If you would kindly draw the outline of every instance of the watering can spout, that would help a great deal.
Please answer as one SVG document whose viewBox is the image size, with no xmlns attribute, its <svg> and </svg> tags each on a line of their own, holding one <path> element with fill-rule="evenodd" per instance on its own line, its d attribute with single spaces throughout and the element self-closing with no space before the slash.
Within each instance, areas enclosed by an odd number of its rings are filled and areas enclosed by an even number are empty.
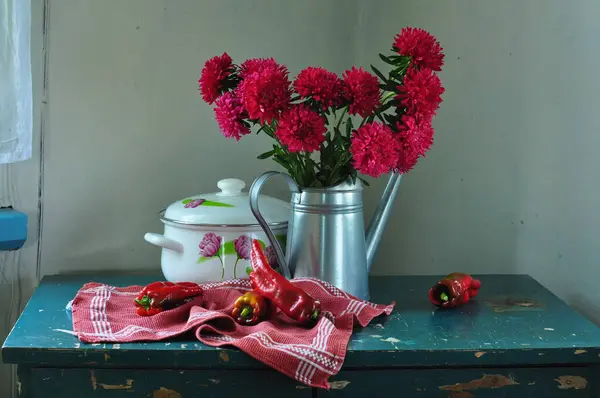
<svg viewBox="0 0 600 398">
<path fill-rule="evenodd" d="M 391 209 L 398 191 L 402 175 L 399 173 L 395 172 L 391 174 L 376 210 L 370 222 L 366 231 L 366 260 L 368 271 L 370 271 L 375 255 L 381 241 L 383 234 L 385 228 L 391 212 Z"/>
</svg>

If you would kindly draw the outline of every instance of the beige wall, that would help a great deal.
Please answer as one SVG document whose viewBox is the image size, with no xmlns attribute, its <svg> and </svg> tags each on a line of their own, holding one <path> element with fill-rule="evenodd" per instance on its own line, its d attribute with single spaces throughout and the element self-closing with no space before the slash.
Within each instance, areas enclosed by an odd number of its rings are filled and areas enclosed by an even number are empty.
<svg viewBox="0 0 600 398">
<path fill-rule="evenodd" d="M 263 137 L 254 136 L 239 143 L 222 138 L 209 106 L 202 102 L 196 84 L 205 59 L 226 51 L 235 59 L 272 56 L 289 66 L 293 74 L 308 65 L 321 65 L 341 73 L 353 60 L 354 24 L 357 3 L 340 0 L 324 2 L 317 0 L 297 2 L 263 0 L 248 2 L 233 0 L 220 1 L 106 0 L 62 0 L 53 3 L 50 14 L 49 107 L 48 131 L 45 136 L 44 217 L 42 264 L 45 273 L 106 268 L 129 269 L 159 267 L 160 250 L 143 241 L 144 232 L 162 230 L 156 213 L 171 202 L 192 194 L 215 191 L 217 180 L 227 177 L 243 178 L 248 183 L 266 168 L 274 168 L 274 163 L 255 159 L 270 143 Z"/>
<path fill-rule="evenodd" d="M 597 1 L 528 0 L 380 1 L 360 3 L 364 29 L 360 41 L 358 59 L 365 64 L 372 59 L 374 45 L 387 44 L 399 26 L 410 25 L 423 27 L 438 36 L 446 50 L 448 63 L 441 76 L 447 89 L 435 126 L 437 130 L 436 142 L 430 154 L 406 180 L 395 208 L 394 219 L 375 266 L 377 273 L 443 273 L 448 271 L 529 273 L 585 314 L 600 322 L 597 283 L 600 273 L 599 261 L 600 195 L 598 180 L 600 139 L 598 110 L 600 103 L 600 49 L 597 39 L 600 35 L 600 7 Z M 368 197 L 371 208 L 376 200 L 374 193 Z"/>
</svg>

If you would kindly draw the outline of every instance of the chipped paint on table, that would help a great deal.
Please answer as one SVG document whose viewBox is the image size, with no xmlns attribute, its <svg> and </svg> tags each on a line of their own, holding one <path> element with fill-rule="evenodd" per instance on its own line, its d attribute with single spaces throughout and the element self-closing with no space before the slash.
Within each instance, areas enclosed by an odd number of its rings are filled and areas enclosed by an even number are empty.
<svg viewBox="0 0 600 398">
<path fill-rule="evenodd" d="M 414 396 L 487 396 L 508 387 L 530 392 L 546 387 L 563 394 L 587 394 L 597 389 L 589 374 L 600 370 L 600 330 L 531 278 L 523 275 L 482 275 L 483 286 L 477 299 L 454 311 L 434 308 L 427 299 L 427 289 L 438 280 L 440 276 L 371 277 L 371 300 L 381 303 L 397 302 L 396 309 L 390 316 L 377 318 L 368 327 L 356 329 L 350 341 L 344 367 L 340 373 L 332 378 L 332 389 L 326 394 L 351 396 L 367 387 L 369 378 L 383 382 L 384 375 L 396 383 L 404 377 L 433 382 L 429 375 L 438 375 L 446 382 L 436 384 L 436 394 Z M 131 375 L 144 369 L 155 372 L 158 365 L 162 369 L 179 369 L 189 375 L 191 371 L 214 371 L 209 380 L 203 383 L 212 386 L 223 385 L 222 372 L 250 372 L 259 379 L 265 375 L 266 384 L 273 373 L 269 368 L 237 349 L 206 347 L 188 335 L 166 341 L 113 344 L 83 344 L 72 333 L 71 318 L 65 308 L 80 286 L 89 281 L 98 281 L 120 286 L 135 284 L 142 285 L 161 278 L 161 275 L 85 276 L 45 276 L 1 350 L 4 361 L 19 364 L 20 384 L 24 390 L 28 390 L 31 377 L 39 377 L 42 368 L 65 369 L 86 369 L 88 383 L 91 379 L 90 369 L 94 370 L 96 391 L 109 391 L 113 394 L 137 391 L 138 379 Z M 108 381 L 97 378 L 99 370 L 126 369 L 118 380 Z M 179 390 L 161 384 L 147 396 L 162 397 Z M 283 376 L 294 391 L 310 393 L 311 389 Z M 414 394 L 424 389 L 431 393 L 431 385 L 427 387 L 415 382 Z M 570 372 L 561 370 L 565 366 L 572 367 Z"/>
<path fill-rule="evenodd" d="M 258 380 L 267 380 L 270 388 L 290 398 L 311 398 L 311 389 L 306 390 L 298 389 L 299 383 L 290 382 L 286 376 L 265 370 L 240 372 L 229 370 L 162 370 L 146 369 L 142 370 L 88 369 L 36 368 L 31 370 L 31 378 L 37 381 L 31 384 L 27 384 L 22 396 L 40 398 L 53 398 L 61 396 L 84 397 L 142 397 L 165 398 L 199 397 L 233 397 L 241 394 L 250 397 L 263 395 L 265 385 L 256 382 Z"/>
<path fill-rule="evenodd" d="M 343 371 L 333 377 L 332 383 L 343 382 L 346 386 L 345 390 L 332 389 L 328 391 L 318 391 L 317 397 L 363 397 L 373 395 L 373 391 L 381 391 L 387 383 L 394 394 L 380 396 L 416 397 L 429 398 L 445 397 L 458 398 L 505 397 L 538 397 L 542 398 L 563 397 L 594 397 L 598 396 L 591 386 L 593 371 L 588 367 L 565 367 L 547 368 L 522 368 L 508 369 L 504 368 L 470 369 L 389 369 L 374 371 Z"/>
</svg>

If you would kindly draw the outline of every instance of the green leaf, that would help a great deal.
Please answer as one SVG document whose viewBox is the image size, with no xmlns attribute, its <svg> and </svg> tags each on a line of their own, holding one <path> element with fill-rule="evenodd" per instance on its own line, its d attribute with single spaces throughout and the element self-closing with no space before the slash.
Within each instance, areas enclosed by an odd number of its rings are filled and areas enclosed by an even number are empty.
<svg viewBox="0 0 600 398">
<path fill-rule="evenodd" d="M 377 110 L 377 113 L 380 114 L 386 111 L 390 108 L 395 105 L 394 102 L 395 101 L 389 101 Z"/>
<path fill-rule="evenodd" d="M 373 71 L 382 81 L 387 82 L 388 79 L 374 66 L 371 63 L 371 68 Z"/>
<path fill-rule="evenodd" d="M 252 273 L 252 269 L 249 265 L 248 267 L 247 265 L 246 270 L 247 275 L 250 275 L 251 271 Z"/>
<path fill-rule="evenodd" d="M 335 137 L 334 135 L 334 140 L 337 140 L 340 135 L 341 137 L 341 131 L 338 129 L 340 128 L 334 127 Z"/>
<path fill-rule="evenodd" d="M 357 177 L 364 185 L 368 187 L 369 186 L 371 185 L 364 179 L 358 176 Z"/>
<path fill-rule="evenodd" d="M 388 57 L 382 54 L 379 54 L 379 57 L 386 63 L 391 65 L 395 65 L 395 62 Z"/>
<path fill-rule="evenodd" d="M 390 75 L 396 79 L 400 81 L 403 79 L 404 74 L 404 70 L 397 69 L 393 69 L 395 70 L 390 71 Z"/>
<path fill-rule="evenodd" d="M 396 117 L 393 115 L 384 114 L 383 116 L 387 123 L 392 124 L 396 121 Z"/>
<path fill-rule="evenodd" d="M 282 157 L 274 157 L 273 160 L 282 166 L 287 170 L 288 170 L 289 172 L 290 168 L 289 164 L 285 161 L 280 158 Z"/>
<path fill-rule="evenodd" d="M 201 205 L 201 206 L 216 207 L 235 207 L 235 206 L 228 204 L 220 202 L 205 200 Z"/>
<path fill-rule="evenodd" d="M 258 158 L 256 159 L 266 159 L 272 156 L 275 152 L 274 150 L 270 150 L 270 151 L 265 152 L 256 157 Z"/>
<path fill-rule="evenodd" d="M 208 257 L 200 256 L 197 261 L 197 262 L 195 263 L 200 264 L 213 258 L 214 257 Z"/>
<path fill-rule="evenodd" d="M 285 234 L 281 234 L 279 235 L 275 235 L 276 238 L 279 242 L 282 248 L 285 252 L 285 250 L 287 242 L 287 235 Z"/>
<path fill-rule="evenodd" d="M 346 136 L 349 137 L 350 137 L 353 127 L 351 118 L 349 117 L 346 124 Z"/>
<path fill-rule="evenodd" d="M 185 199 L 182 201 L 182 205 L 183 203 L 184 205 L 192 202 L 194 200 L 192 199 Z"/>
<path fill-rule="evenodd" d="M 220 247 L 220 252 L 222 256 L 231 255 L 235 255 L 237 256 L 235 249 L 234 241 L 229 241 L 222 245 L 221 249 Z"/>
</svg>

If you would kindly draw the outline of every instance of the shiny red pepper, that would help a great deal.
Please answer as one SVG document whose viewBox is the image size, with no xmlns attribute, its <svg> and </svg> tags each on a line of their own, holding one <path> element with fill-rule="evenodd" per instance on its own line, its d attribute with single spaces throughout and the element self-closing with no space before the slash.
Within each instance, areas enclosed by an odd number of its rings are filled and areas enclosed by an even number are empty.
<svg viewBox="0 0 600 398">
<path fill-rule="evenodd" d="M 429 299 L 431 303 L 439 307 L 446 308 L 450 308 L 457 307 L 466 303 L 477 295 L 481 286 L 481 282 L 477 279 L 472 278 L 469 274 L 455 272 L 448 275 L 439 281 L 429 289 Z"/>
<path fill-rule="evenodd" d="M 236 321 L 238 323 L 242 325 L 255 325 L 264 320 L 267 319 L 270 314 L 270 302 L 260 295 L 259 292 L 251 291 L 242 295 L 235 301 L 233 310 L 232 311 L 232 316 Z"/>
<path fill-rule="evenodd" d="M 145 286 L 134 301 L 136 308 L 136 314 L 143 316 L 150 316 L 176 307 L 202 294 L 202 289 L 197 283 L 185 282 L 176 283 L 158 281 Z"/>
<path fill-rule="evenodd" d="M 321 314 L 321 305 L 319 301 L 314 299 L 302 289 L 296 286 L 284 277 L 278 273 L 270 266 L 266 257 L 258 240 L 252 240 L 251 259 L 250 260 L 252 271 L 249 275 L 252 283 L 253 289 L 265 298 L 269 300 L 284 313 L 291 318 L 303 324 L 309 325 L 316 323 Z"/>
</svg>

